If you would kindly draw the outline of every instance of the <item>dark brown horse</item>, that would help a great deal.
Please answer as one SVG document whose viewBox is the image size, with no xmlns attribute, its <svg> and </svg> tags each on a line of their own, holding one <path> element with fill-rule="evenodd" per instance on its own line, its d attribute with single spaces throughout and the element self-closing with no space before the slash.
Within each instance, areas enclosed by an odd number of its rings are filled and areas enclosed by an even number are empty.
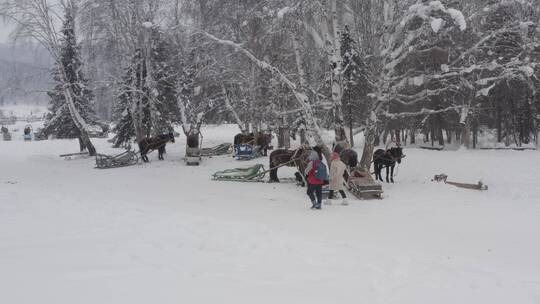
<svg viewBox="0 0 540 304">
<path fill-rule="evenodd" d="M 349 148 L 349 144 L 345 142 L 340 142 L 335 145 L 334 146 L 333 151 L 339 154 L 340 156 L 341 161 L 346 164 L 349 168 L 356 168 L 358 165 L 358 156 L 357 152 Z"/>
<path fill-rule="evenodd" d="M 267 152 L 270 147 L 272 139 L 272 133 L 261 133 L 256 139 L 254 133 L 250 133 L 246 134 L 242 133 L 238 133 L 234 138 L 234 145 L 244 144 L 248 144 L 254 146 L 260 146 L 263 152 L 263 156 L 267 156 Z"/>
<path fill-rule="evenodd" d="M 163 156 L 166 152 L 165 147 L 168 142 L 175 143 L 174 135 L 171 131 L 170 133 L 161 135 L 154 137 L 149 137 L 145 138 L 138 143 L 142 160 L 145 162 L 149 161 L 147 154 L 152 151 L 158 149 L 158 156 L 159 160 L 164 160 Z"/>
<path fill-rule="evenodd" d="M 305 169 L 309 161 L 308 158 L 311 149 L 304 147 L 294 150 L 290 150 L 280 149 L 273 151 L 270 155 L 270 182 L 279 182 L 278 174 L 278 167 L 283 166 L 293 167 L 297 167 L 299 171 L 299 174 L 295 174 L 297 181 L 303 184 L 303 180 L 302 176 Z"/>
</svg>

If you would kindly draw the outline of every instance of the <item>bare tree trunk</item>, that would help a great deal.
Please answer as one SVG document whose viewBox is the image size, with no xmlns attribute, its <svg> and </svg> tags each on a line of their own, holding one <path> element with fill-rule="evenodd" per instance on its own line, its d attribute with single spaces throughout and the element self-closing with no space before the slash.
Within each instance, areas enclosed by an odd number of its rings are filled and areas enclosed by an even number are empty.
<svg viewBox="0 0 540 304">
<path fill-rule="evenodd" d="M 474 122 L 473 125 L 472 129 L 472 133 L 473 149 L 475 149 L 477 148 L 478 138 L 478 127 L 476 122 Z"/>
<path fill-rule="evenodd" d="M 75 125 L 79 130 L 80 134 L 80 140 L 83 144 L 88 150 L 90 156 L 96 156 L 97 152 L 89 137 L 88 132 L 88 126 L 85 120 L 80 114 L 76 108 L 73 99 L 71 88 L 67 85 L 65 85 L 63 91 L 70 114 L 73 121 Z M 66 84 L 68 83 L 64 68 L 61 62 L 57 63 L 60 73 L 62 82 Z"/>
<path fill-rule="evenodd" d="M 337 7 L 337 0 L 331 0 L 331 22 L 327 22 L 332 24 L 332 32 L 327 33 L 326 46 L 330 65 L 332 69 L 331 90 L 333 106 L 335 137 L 336 142 L 343 141 L 347 141 L 347 137 L 344 128 L 343 110 L 342 104 L 343 90 L 342 63 L 340 59 L 341 53 L 338 16 Z"/>
<path fill-rule="evenodd" d="M 291 145 L 290 142 L 290 130 L 288 127 L 282 126 L 284 127 L 280 127 L 278 131 L 279 132 L 278 137 L 278 144 L 279 148 L 289 149 Z"/>
<path fill-rule="evenodd" d="M 359 166 L 363 170 L 369 171 L 371 166 L 372 159 L 373 153 L 375 146 L 374 141 L 375 143 L 375 130 L 372 128 L 368 129 L 366 129 L 365 134 L 365 142 L 361 159 Z"/>
<path fill-rule="evenodd" d="M 437 130 L 438 142 L 439 146 L 444 146 L 445 144 L 443 132 L 442 128 L 439 127 Z"/>
<path fill-rule="evenodd" d="M 353 148 L 355 143 L 354 140 L 354 130 L 352 125 L 352 121 L 351 119 L 351 123 L 349 127 L 350 146 L 352 148 Z"/>
<path fill-rule="evenodd" d="M 248 132 L 245 128 L 246 124 L 241 120 L 239 115 L 230 102 L 230 99 L 227 91 L 223 85 L 222 90 L 225 97 L 225 105 L 228 110 L 232 113 L 236 123 L 243 134 L 245 134 Z"/>
<path fill-rule="evenodd" d="M 302 145 L 306 144 L 308 143 L 306 135 L 306 133 L 305 129 L 301 129 L 300 132 L 300 141 Z"/>
<path fill-rule="evenodd" d="M 462 140 L 462 144 L 468 149 L 469 149 L 472 147 L 471 140 L 471 132 L 470 123 L 468 119 L 462 129 L 462 137 L 461 135 Z"/>
</svg>

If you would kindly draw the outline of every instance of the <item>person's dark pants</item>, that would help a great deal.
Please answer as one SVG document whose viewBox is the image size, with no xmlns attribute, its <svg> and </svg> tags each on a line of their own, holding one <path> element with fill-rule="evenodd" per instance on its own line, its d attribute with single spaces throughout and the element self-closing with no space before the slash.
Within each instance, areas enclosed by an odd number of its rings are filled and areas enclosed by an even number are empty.
<svg viewBox="0 0 540 304">
<path fill-rule="evenodd" d="M 308 184 L 307 193 L 313 204 L 313 207 L 317 208 L 321 208 L 322 200 L 322 185 L 318 185 Z"/>
<path fill-rule="evenodd" d="M 334 197 L 334 190 L 330 190 L 329 193 L 328 199 L 333 199 Z M 343 190 L 339 190 L 339 192 L 341 195 L 344 200 L 346 197 L 345 191 Z"/>
</svg>

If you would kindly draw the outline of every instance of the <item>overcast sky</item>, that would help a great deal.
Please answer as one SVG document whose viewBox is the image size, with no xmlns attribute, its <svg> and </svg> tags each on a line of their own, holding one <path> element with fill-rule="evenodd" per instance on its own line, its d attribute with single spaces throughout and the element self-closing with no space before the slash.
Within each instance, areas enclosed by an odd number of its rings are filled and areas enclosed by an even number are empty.
<svg viewBox="0 0 540 304">
<path fill-rule="evenodd" d="M 7 24 L 2 21 L 0 21 L 0 43 L 4 43 L 8 42 L 10 32 L 13 30 L 13 26 L 9 24 Z"/>
</svg>

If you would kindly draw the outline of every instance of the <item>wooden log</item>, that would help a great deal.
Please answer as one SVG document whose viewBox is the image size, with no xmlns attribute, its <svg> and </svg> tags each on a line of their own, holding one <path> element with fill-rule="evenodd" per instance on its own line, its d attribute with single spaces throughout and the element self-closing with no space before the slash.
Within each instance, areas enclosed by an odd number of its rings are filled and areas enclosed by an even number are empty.
<svg viewBox="0 0 540 304">
<path fill-rule="evenodd" d="M 420 146 L 421 149 L 431 150 L 440 151 L 444 150 L 444 147 L 438 146 Z"/>
</svg>

